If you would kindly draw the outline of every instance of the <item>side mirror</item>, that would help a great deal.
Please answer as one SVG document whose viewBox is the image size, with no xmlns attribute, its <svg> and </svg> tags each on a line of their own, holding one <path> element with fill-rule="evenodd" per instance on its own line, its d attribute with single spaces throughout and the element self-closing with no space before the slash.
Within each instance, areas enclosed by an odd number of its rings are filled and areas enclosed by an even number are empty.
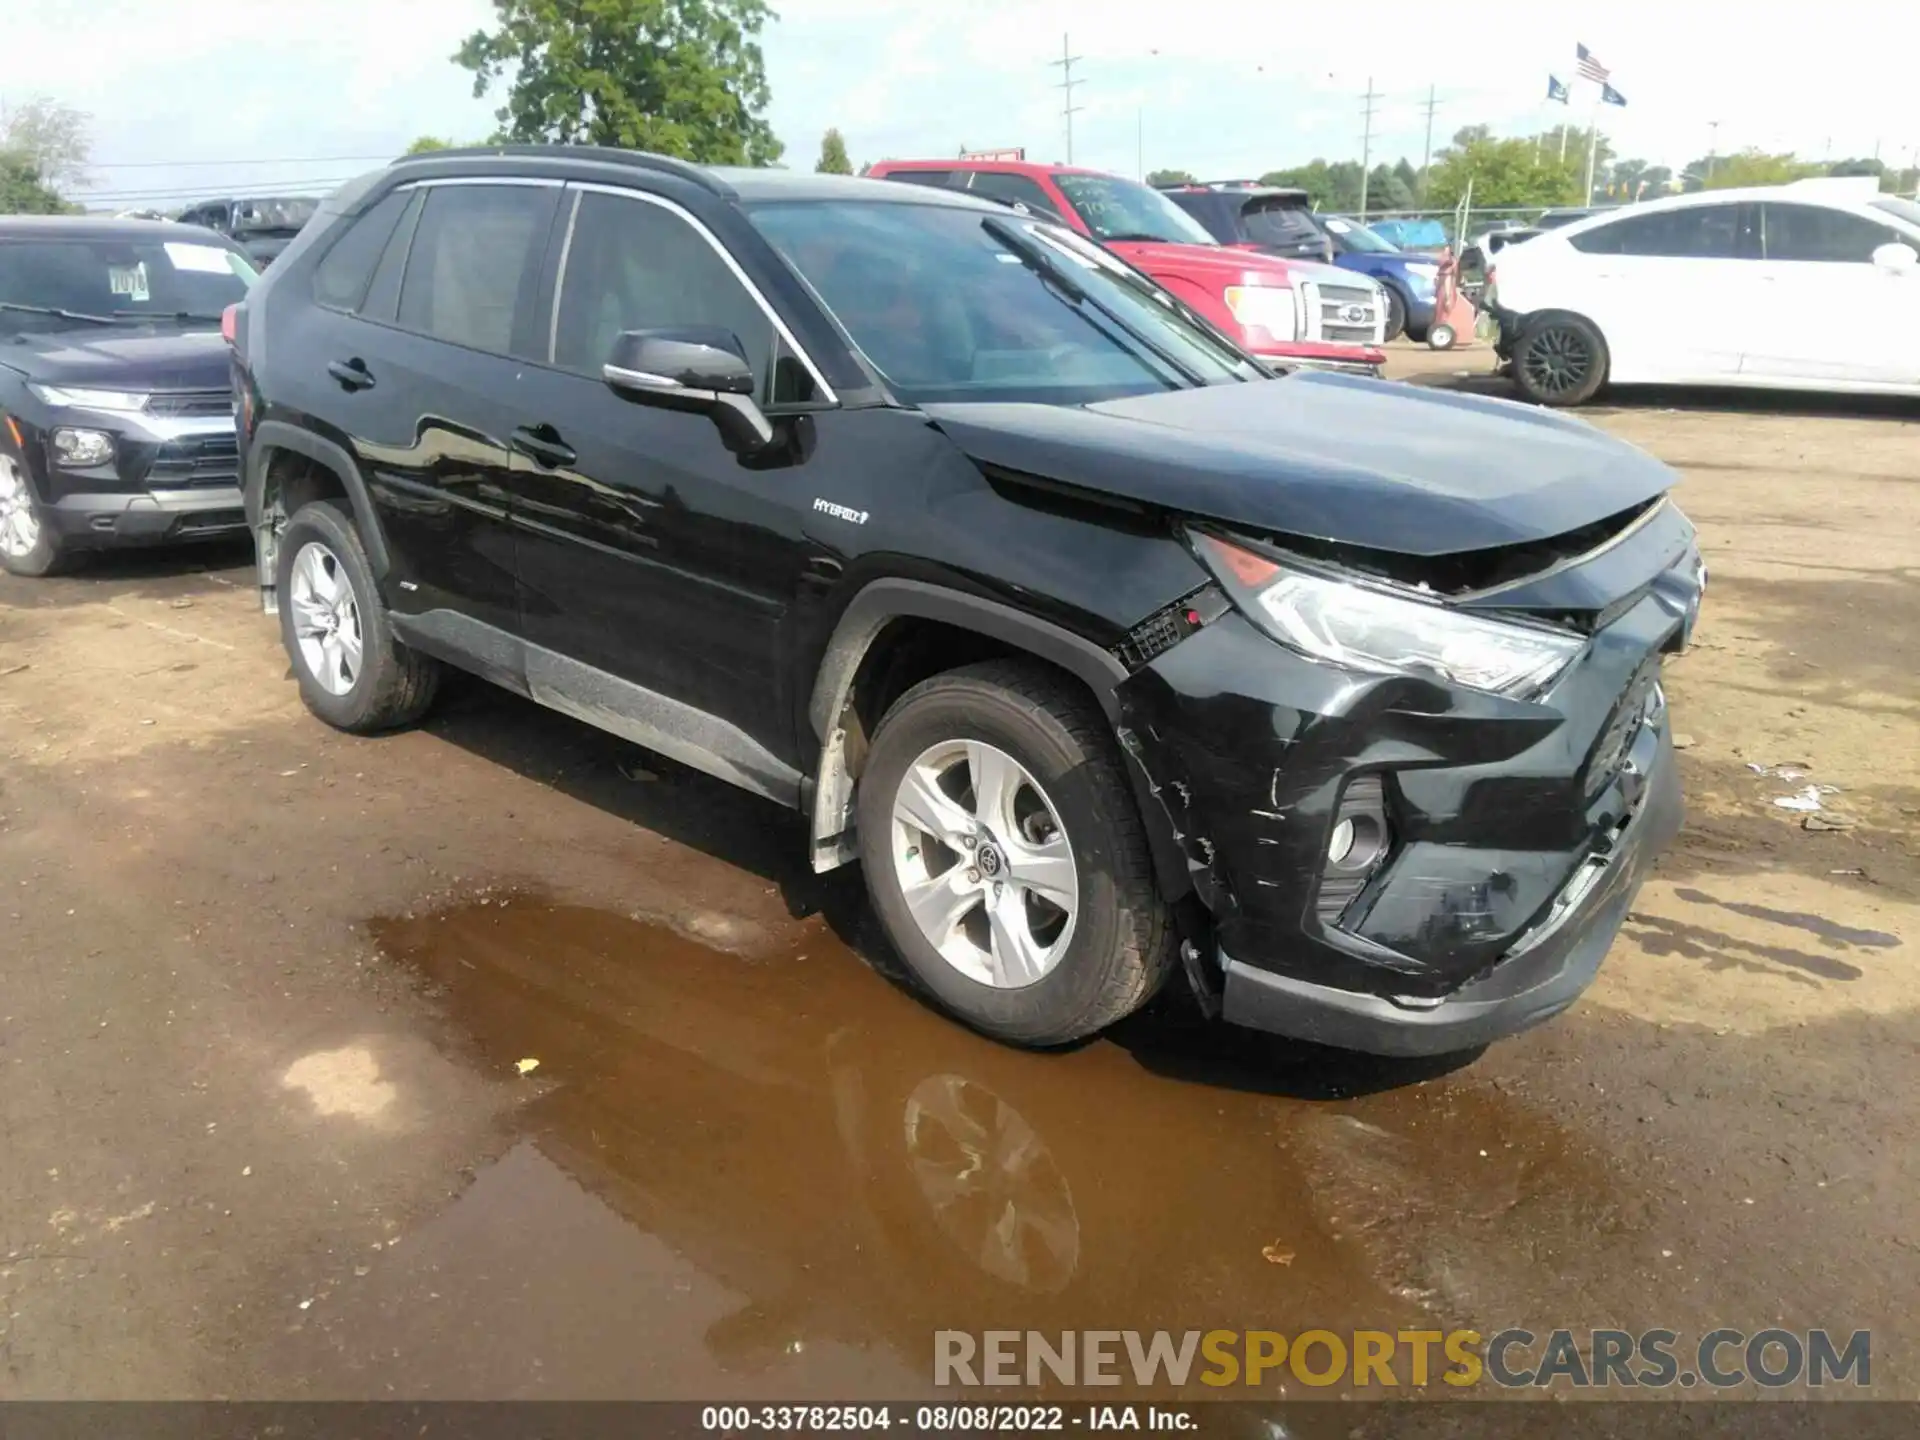
<svg viewBox="0 0 1920 1440">
<path fill-rule="evenodd" d="M 603 381 L 618 395 L 637 403 L 710 415 L 731 448 L 744 454 L 772 443 L 773 426 L 752 398 L 757 381 L 743 348 L 732 332 L 714 327 L 626 331 L 619 335 L 602 370 Z"/>
<path fill-rule="evenodd" d="M 1891 242 L 1876 247 L 1871 256 L 1872 263 L 1879 269 L 1896 274 L 1909 274 L 1920 268 L 1920 253 L 1914 246 L 1899 242 Z"/>
</svg>

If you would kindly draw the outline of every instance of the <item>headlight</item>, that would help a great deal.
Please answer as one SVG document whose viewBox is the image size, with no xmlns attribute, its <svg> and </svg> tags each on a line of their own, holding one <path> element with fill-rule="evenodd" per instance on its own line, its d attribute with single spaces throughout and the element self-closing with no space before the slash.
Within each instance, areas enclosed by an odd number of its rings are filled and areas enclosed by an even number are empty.
<svg viewBox="0 0 1920 1440">
<path fill-rule="evenodd" d="M 1298 337 L 1297 310 L 1294 291 L 1290 287 L 1268 286 L 1229 286 L 1224 293 L 1226 302 L 1237 323 L 1246 328 L 1257 328 L 1267 331 L 1280 340 L 1291 341 Z"/>
<path fill-rule="evenodd" d="M 28 389 L 39 399 L 51 406 L 118 412 L 137 412 L 144 409 L 149 397 L 144 393 L 61 387 L 29 382 Z"/>
<path fill-rule="evenodd" d="M 81 468 L 96 466 L 109 462 L 114 454 L 113 438 L 108 433 L 98 430 L 61 427 L 51 431 L 50 444 L 56 462 L 64 467 Z"/>
<path fill-rule="evenodd" d="M 1419 264 L 1409 264 L 1403 268 L 1409 285 L 1417 294 L 1428 295 L 1434 291 L 1437 280 L 1438 266 Z"/>
<path fill-rule="evenodd" d="M 1195 535 L 1197 551 L 1246 615 L 1281 643 L 1304 654 L 1348 668 L 1379 673 L 1423 674 L 1488 693 L 1522 697 L 1543 690 L 1585 647 L 1580 637 L 1526 624 L 1489 619 L 1430 602 L 1401 597 L 1373 587 L 1285 567 L 1254 552 L 1207 535 Z"/>
</svg>

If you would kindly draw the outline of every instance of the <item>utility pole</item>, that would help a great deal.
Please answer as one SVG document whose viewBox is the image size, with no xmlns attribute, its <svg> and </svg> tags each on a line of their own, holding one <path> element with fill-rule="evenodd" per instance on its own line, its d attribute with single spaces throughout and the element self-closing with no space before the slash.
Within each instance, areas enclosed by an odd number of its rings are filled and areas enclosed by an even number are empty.
<svg viewBox="0 0 1920 1440">
<path fill-rule="evenodd" d="M 1425 140 L 1423 152 L 1423 161 L 1418 180 L 1419 200 L 1423 205 L 1426 196 L 1432 149 L 1432 137 L 1435 112 L 1437 108 L 1436 87 L 1430 83 L 1428 99 L 1425 106 L 1426 114 Z"/>
<path fill-rule="evenodd" d="M 1363 96 L 1363 152 L 1359 218 L 1364 224 L 1368 211 L 1368 192 L 1370 173 L 1370 144 L 1377 99 L 1382 97 L 1373 89 L 1373 78 L 1368 76 L 1367 89 Z"/>
<path fill-rule="evenodd" d="M 1715 120 L 1709 122 L 1710 134 L 1710 145 L 1707 166 L 1707 179 L 1711 179 L 1714 173 L 1717 156 L 1717 132 L 1721 122 Z"/>
<path fill-rule="evenodd" d="M 1085 83 L 1073 79 L 1073 67 L 1082 58 L 1071 54 L 1070 36 L 1063 34 L 1062 59 L 1048 63 L 1063 70 L 1063 80 L 1055 87 L 1064 90 L 1063 113 L 1066 136 L 1066 163 L 1071 164 L 1073 160 L 1073 115 L 1083 108 L 1073 105 L 1073 91 L 1077 84 Z"/>
</svg>

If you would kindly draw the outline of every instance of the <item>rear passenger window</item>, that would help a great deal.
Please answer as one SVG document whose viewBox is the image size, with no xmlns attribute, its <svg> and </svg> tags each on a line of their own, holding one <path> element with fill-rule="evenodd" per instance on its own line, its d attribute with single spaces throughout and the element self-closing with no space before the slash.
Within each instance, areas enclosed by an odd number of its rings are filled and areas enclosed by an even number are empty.
<svg viewBox="0 0 1920 1440">
<path fill-rule="evenodd" d="M 955 172 L 948 170 L 907 170 L 893 172 L 881 177 L 887 180 L 933 188 L 948 188 Z"/>
<path fill-rule="evenodd" d="M 1025 205 L 1032 212 L 1049 217 L 1057 217 L 1056 206 L 1045 190 L 1036 182 L 1024 176 L 989 172 L 974 172 L 969 190 L 973 193 L 1003 202 Z"/>
<path fill-rule="evenodd" d="M 316 268 L 313 282 L 315 299 L 319 304 L 347 311 L 356 310 L 364 300 L 377 263 L 411 194 L 396 190 L 358 218 L 345 225 Z"/>
<path fill-rule="evenodd" d="M 775 335 L 772 321 L 709 241 L 680 215 L 656 203 L 598 192 L 582 192 L 556 304 L 554 364 L 598 378 L 618 335 L 629 330 L 717 327 L 737 338 L 758 379 L 756 397 L 766 402 Z"/>
<path fill-rule="evenodd" d="M 1743 241 L 1742 205 L 1735 203 L 1686 207 L 1624 218 L 1568 238 L 1571 246 L 1586 253 L 1679 258 L 1753 258 L 1754 248 Z"/>
<path fill-rule="evenodd" d="M 1890 229 L 1844 211 L 1817 206 L 1768 202 L 1764 206 L 1764 252 L 1767 260 L 1869 264 L 1876 247 L 1903 239 Z"/>
<path fill-rule="evenodd" d="M 1243 222 L 1248 239 L 1262 244 L 1275 245 L 1320 245 L 1323 237 L 1307 210 L 1294 205 L 1255 200 L 1247 203 L 1243 210 Z"/>
<path fill-rule="evenodd" d="M 530 333 L 526 325 L 556 193 L 553 188 L 505 184 L 451 185 L 430 188 L 407 258 L 397 318 L 400 326 L 455 344 L 503 355 L 515 353 L 515 336 Z"/>
</svg>

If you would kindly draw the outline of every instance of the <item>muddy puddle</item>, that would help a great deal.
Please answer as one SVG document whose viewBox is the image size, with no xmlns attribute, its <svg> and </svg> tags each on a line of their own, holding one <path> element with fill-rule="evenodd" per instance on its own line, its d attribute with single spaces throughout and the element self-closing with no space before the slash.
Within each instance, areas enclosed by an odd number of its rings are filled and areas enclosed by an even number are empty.
<svg viewBox="0 0 1920 1440">
<path fill-rule="evenodd" d="M 445 1018 L 449 1053 L 499 1079 L 512 1137 L 444 1212 L 406 1239 L 405 1264 L 334 1343 L 369 1355 L 445 1353 L 413 1373 L 450 1375 L 436 1392 L 613 1394 L 913 1394 L 928 1388 L 933 1332 L 942 1329 L 1350 1328 L 1509 1323 L 1565 1311 L 1575 1268 L 1583 1300 L 1606 1300 L 1609 1250 L 1632 1242 L 1641 1218 L 1617 1171 L 1532 1107 L 1525 1090 L 1382 1065 L 1204 1026 L 1178 1009 L 1137 1017 L 1117 1036 L 1065 1054 L 1020 1054 L 961 1031 L 859 961 L 818 918 L 721 948 L 695 937 L 727 931 L 718 922 L 667 924 L 515 894 L 370 925 L 385 959 L 416 976 Z"/>
</svg>

